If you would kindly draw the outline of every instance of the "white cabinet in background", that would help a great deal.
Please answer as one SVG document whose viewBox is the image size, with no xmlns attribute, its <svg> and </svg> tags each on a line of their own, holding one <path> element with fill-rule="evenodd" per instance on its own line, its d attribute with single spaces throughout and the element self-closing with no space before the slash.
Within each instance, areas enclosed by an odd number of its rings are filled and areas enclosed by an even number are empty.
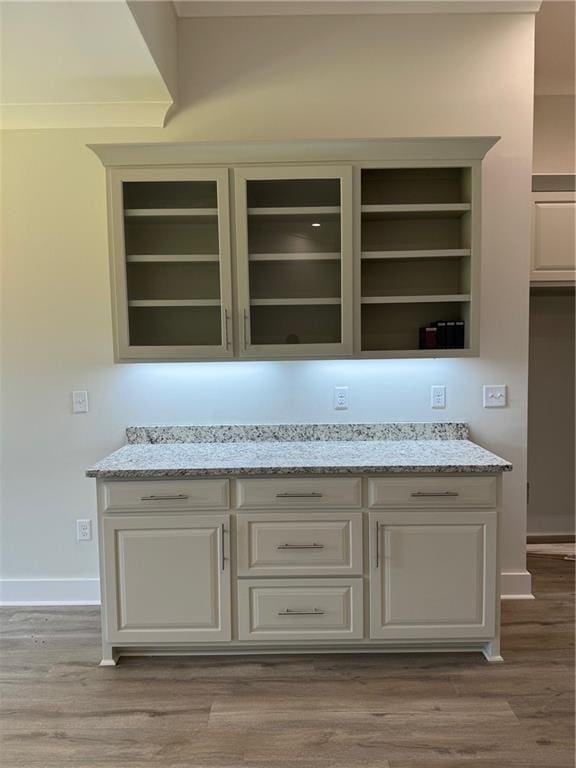
<svg viewBox="0 0 576 768">
<path fill-rule="evenodd" d="M 531 282 L 535 284 L 576 281 L 576 192 L 533 192 L 533 230 Z"/>
</svg>

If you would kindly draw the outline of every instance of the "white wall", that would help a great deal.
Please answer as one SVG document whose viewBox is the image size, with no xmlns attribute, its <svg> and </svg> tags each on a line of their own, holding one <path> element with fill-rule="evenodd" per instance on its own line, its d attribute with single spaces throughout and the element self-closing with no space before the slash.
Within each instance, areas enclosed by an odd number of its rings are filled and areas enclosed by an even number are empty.
<svg viewBox="0 0 576 768">
<path fill-rule="evenodd" d="M 537 174 L 551 174 L 572 173 L 576 172 L 576 98 L 572 95 L 535 96 L 534 126 L 533 172 Z"/>
<path fill-rule="evenodd" d="M 468 420 L 475 439 L 514 462 L 515 471 L 505 479 L 503 566 L 507 592 L 529 592 L 524 556 L 525 522 L 529 214 L 532 126 L 533 16 L 429 16 L 254 18 L 183 21 L 180 28 L 180 110 L 165 131 L 13 131 L 3 135 L 3 424 L 3 480 L 2 575 L 12 579 L 89 579 L 97 576 L 96 544 L 75 542 L 74 519 L 95 516 L 94 482 L 83 477 L 84 468 L 122 443 L 124 428 L 129 424 L 340 420 Z M 113 365 L 108 281 L 104 171 L 86 142 L 460 135 L 501 134 L 502 139 L 486 158 L 484 187 L 481 358 L 472 360 L 128 365 Z M 511 403 L 507 409 L 484 411 L 481 406 L 482 383 L 508 383 Z M 342 415 L 332 410 L 331 386 L 344 383 L 351 387 L 352 408 Z M 90 393 L 91 413 L 77 417 L 70 413 L 70 390 L 87 388 Z M 449 407 L 442 414 L 429 410 L 429 385 L 446 383 Z M 55 583 L 52 591 L 64 600 L 75 584 Z M 31 594 L 37 587 L 16 582 L 10 594 Z"/>
</svg>

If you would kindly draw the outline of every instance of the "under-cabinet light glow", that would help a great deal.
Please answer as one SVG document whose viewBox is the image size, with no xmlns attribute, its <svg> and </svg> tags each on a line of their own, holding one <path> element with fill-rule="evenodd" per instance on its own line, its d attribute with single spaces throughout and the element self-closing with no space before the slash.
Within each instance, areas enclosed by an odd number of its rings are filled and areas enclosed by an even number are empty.
<svg viewBox="0 0 576 768">
<path fill-rule="evenodd" d="M 312 227 L 319 227 L 322 225 L 318 222 L 314 222 L 313 224 L 312 222 Z"/>
</svg>

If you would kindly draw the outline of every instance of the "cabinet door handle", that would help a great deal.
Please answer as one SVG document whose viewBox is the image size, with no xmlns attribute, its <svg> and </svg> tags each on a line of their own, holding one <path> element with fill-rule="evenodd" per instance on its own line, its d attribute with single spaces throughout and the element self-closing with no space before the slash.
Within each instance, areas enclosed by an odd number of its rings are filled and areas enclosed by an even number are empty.
<svg viewBox="0 0 576 768">
<path fill-rule="evenodd" d="M 326 612 L 324 610 L 317 608 L 310 610 L 300 610 L 287 608 L 282 610 L 278 612 L 278 616 L 288 616 L 311 615 L 325 615 Z"/>
<path fill-rule="evenodd" d="M 276 498 L 321 498 L 324 494 L 317 492 L 283 492 L 276 494 Z"/>
<path fill-rule="evenodd" d="M 231 345 L 229 330 L 230 314 L 228 309 L 224 309 L 224 317 L 225 321 L 224 325 L 225 345 L 228 350 Z"/>
<path fill-rule="evenodd" d="M 412 492 L 411 495 L 413 497 L 455 497 L 459 496 L 459 493 L 454 491 L 445 491 L 431 492 L 421 491 Z"/>
<path fill-rule="evenodd" d="M 378 569 L 380 565 L 380 522 L 376 522 L 376 568 Z"/>
<path fill-rule="evenodd" d="M 225 562 L 226 560 L 225 553 L 224 538 L 226 531 L 224 523 L 222 523 L 221 526 L 221 570 L 224 571 L 225 569 Z"/>
<path fill-rule="evenodd" d="M 153 501 L 176 500 L 184 500 L 189 498 L 189 494 L 173 494 L 171 495 L 147 495 L 141 497 L 141 501 Z"/>
<path fill-rule="evenodd" d="M 306 544 L 295 544 L 285 543 L 277 546 L 277 550 L 320 550 L 324 548 L 323 544 L 316 543 Z"/>
<path fill-rule="evenodd" d="M 249 335 L 248 326 L 248 311 L 245 307 L 243 310 L 243 344 L 244 350 L 246 350 L 249 342 L 248 333 Z"/>
</svg>

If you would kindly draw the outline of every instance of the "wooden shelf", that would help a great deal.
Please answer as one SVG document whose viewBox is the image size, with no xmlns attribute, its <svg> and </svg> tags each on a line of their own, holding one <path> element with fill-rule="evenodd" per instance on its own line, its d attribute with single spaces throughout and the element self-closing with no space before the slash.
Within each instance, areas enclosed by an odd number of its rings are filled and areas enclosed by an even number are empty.
<svg viewBox="0 0 576 768">
<path fill-rule="evenodd" d="M 125 217 L 135 218 L 142 217 L 152 217 L 156 218 L 161 217 L 216 217 L 218 214 L 218 208 L 145 208 L 141 209 L 125 209 L 124 212 Z"/>
<path fill-rule="evenodd" d="M 361 258 L 364 260 L 409 259 L 442 258 L 449 258 L 466 257 L 471 255 L 471 249 L 424 249 L 420 250 L 401 250 L 379 251 L 362 251 Z"/>
<path fill-rule="evenodd" d="M 471 205 L 468 203 L 441 203 L 419 204 L 391 204 L 369 205 L 362 205 L 361 210 L 362 214 L 381 214 L 385 215 L 396 214 L 462 214 L 471 210 Z"/>
<path fill-rule="evenodd" d="M 341 305 L 341 298 L 278 298 L 276 299 L 254 299 L 250 301 L 251 306 L 302 306 L 306 305 L 310 306 L 331 305 Z"/>
<path fill-rule="evenodd" d="M 341 259 L 341 254 L 338 252 L 322 252 L 314 253 L 310 252 L 302 253 L 281 252 L 277 253 L 254 253 L 249 256 L 250 261 L 336 261 Z"/>
<path fill-rule="evenodd" d="M 126 256 L 126 261 L 130 263 L 166 263 L 189 262 L 219 262 L 220 258 L 218 254 L 135 254 Z"/>
<path fill-rule="evenodd" d="M 340 214 L 340 206 L 282 206 L 278 207 L 256 207 L 248 208 L 248 215 L 255 216 L 322 216 Z"/>
<path fill-rule="evenodd" d="M 364 296 L 361 300 L 361 304 L 400 304 L 417 303 L 422 304 L 431 303 L 470 302 L 470 295 L 466 294 L 432 295 L 425 295 L 393 296 Z"/>
<path fill-rule="evenodd" d="M 147 299 L 145 300 L 130 300 L 128 303 L 129 307 L 145 307 L 149 308 L 168 307 L 218 307 L 221 303 L 219 299 L 176 299 L 172 300 L 158 299 Z"/>
</svg>

